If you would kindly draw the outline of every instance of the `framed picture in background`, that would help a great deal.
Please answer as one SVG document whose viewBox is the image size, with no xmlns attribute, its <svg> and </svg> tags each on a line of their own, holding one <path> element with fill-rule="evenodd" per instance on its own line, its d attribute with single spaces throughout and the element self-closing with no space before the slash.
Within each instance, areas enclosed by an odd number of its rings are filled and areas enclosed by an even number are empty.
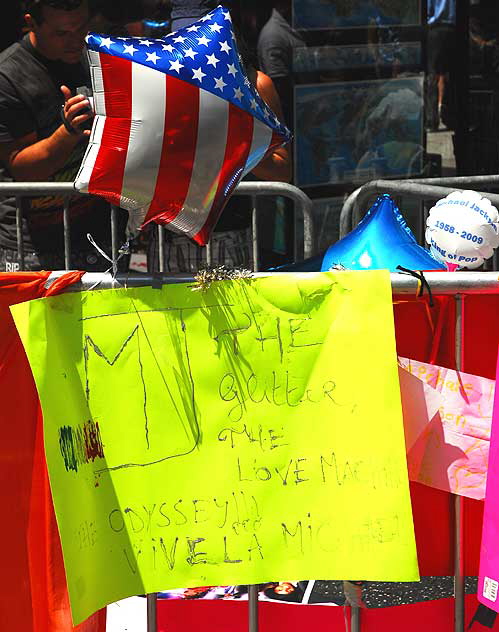
<svg viewBox="0 0 499 632">
<path fill-rule="evenodd" d="M 295 86 L 295 184 L 299 187 L 307 187 L 365 182 L 377 178 L 404 178 L 417 176 L 422 172 L 424 155 L 423 138 L 424 131 L 423 110 L 423 75 L 393 79 L 301 85 Z"/>
<path fill-rule="evenodd" d="M 421 13 L 420 0 L 293 0 L 293 28 L 306 30 L 319 29 L 360 28 L 374 24 L 378 26 L 409 26 L 421 24 Z"/>
<path fill-rule="evenodd" d="M 322 46 L 296 47 L 293 51 L 293 72 L 297 73 L 330 72 L 339 72 L 363 69 L 374 69 L 380 73 L 393 68 L 395 64 L 399 67 L 411 67 L 420 68 L 422 63 L 422 46 L 420 42 L 388 42 L 383 44 L 373 45 L 368 44 L 360 45 Z"/>
</svg>

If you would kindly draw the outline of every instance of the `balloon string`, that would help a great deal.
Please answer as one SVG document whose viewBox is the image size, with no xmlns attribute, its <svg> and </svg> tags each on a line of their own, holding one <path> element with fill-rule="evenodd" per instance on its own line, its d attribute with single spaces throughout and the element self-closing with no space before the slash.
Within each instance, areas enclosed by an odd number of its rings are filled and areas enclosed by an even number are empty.
<svg viewBox="0 0 499 632">
<path fill-rule="evenodd" d="M 114 259 L 107 254 L 96 242 L 90 233 L 87 233 L 87 238 L 90 243 L 99 253 L 102 257 L 111 263 L 111 266 L 106 270 L 104 274 L 107 274 L 112 271 L 112 277 L 113 281 L 116 280 L 117 275 L 118 271 L 118 263 L 121 258 L 129 253 L 130 249 L 130 241 L 128 240 L 119 248 L 118 252 L 118 256 Z M 98 281 L 89 289 L 92 290 L 102 282 Z"/>
<path fill-rule="evenodd" d="M 437 354 L 439 349 L 442 336 L 446 313 L 449 302 L 449 297 L 442 297 L 437 300 L 439 304 L 438 317 L 436 328 L 434 334 L 430 355 L 429 363 L 433 365 L 436 363 Z"/>
<path fill-rule="evenodd" d="M 417 272 L 404 267 L 399 265 L 397 269 L 412 276 L 418 280 L 418 285 L 417 294 L 416 294 L 418 298 L 422 297 L 426 288 L 429 298 L 429 303 L 430 307 L 434 307 L 432 292 L 429 284 L 424 275 L 422 271 Z"/>
</svg>

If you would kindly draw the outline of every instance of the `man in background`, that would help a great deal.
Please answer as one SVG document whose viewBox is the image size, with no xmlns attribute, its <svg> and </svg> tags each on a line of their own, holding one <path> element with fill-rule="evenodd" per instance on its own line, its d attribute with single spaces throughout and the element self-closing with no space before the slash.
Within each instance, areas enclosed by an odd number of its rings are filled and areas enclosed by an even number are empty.
<svg viewBox="0 0 499 632">
<path fill-rule="evenodd" d="M 452 98 L 451 87 L 452 76 L 455 70 L 454 66 L 457 55 L 456 20 L 456 0 L 427 0 L 427 74 L 427 127 L 429 131 L 436 131 L 441 121 L 451 127 L 452 113 L 448 111 L 452 106 Z"/>
<path fill-rule="evenodd" d="M 190 26 L 194 22 L 216 7 L 219 3 L 215 0 L 172 0 L 171 5 L 171 30 L 175 31 L 186 26 Z"/>
<path fill-rule="evenodd" d="M 290 129 L 294 131 L 294 98 L 293 59 L 294 49 L 305 46 L 305 42 L 299 33 L 291 27 L 291 0 L 271 0 L 272 12 L 268 20 L 263 27 L 259 36 L 257 44 L 258 62 L 261 70 L 271 78 L 280 99 L 285 123 Z M 267 244 L 266 250 L 272 253 L 271 257 L 263 259 L 264 267 L 282 265 L 292 260 L 292 255 L 295 231 L 295 218 L 292 202 L 279 196 L 276 200 L 276 207 L 274 212 L 267 212 L 264 221 L 273 225 L 264 227 L 265 240 L 272 239 L 272 244 Z M 264 199 L 260 204 L 265 205 Z"/>
<path fill-rule="evenodd" d="M 90 87 L 88 69 L 82 61 L 83 48 L 91 17 L 87 0 L 27 0 L 24 18 L 29 31 L 23 39 L 0 54 L 0 161 L 10 179 L 21 181 L 73 181 L 82 160 L 90 134 L 89 127 L 93 115 L 88 98 L 77 91 Z M 58 197 L 27 199 L 23 225 L 25 269 L 64 269 L 63 214 L 63 199 Z M 106 270 L 110 265 L 87 240 L 88 232 L 104 251 L 110 252 L 111 244 L 109 207 L 103 200 L 82 195 L 71 201 L 70 208 L 72 267 L 87 270 Z M 20 269 L 16 236 L 16 207 L 14 199 L 5 199 L 0 202 L 0 271 L 15 271 Z"/>
<path fill-rule="evenodd" d="M 289 0 L 272 0 L 273 10 L 269 19 L 262 29 L 258 41 L 258 59 L 261 70 L 272 79 L 282 104 L 285 121 L 288 127 L 293 128 L 293 83 L 292 79 L 293 67 L 293 49 L 305 46 L 305 42 L 298 32 L 291 27 L 291 9 Z"/>
</svg>

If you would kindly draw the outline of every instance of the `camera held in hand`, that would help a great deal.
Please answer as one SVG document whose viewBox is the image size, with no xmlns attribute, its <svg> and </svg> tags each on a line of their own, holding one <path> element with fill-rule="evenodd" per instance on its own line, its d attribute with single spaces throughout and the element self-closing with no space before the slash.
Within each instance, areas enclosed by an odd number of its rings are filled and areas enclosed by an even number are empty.
<svg viewBox="0 0 499 632">
<path fill-rule="evenodd" d="M 88 99 L 90 103 L 90 107 L 82 109 L 79 114 L 81 115 L 89 113 L 94 113 L 93 106 L 93 93 L 91 89 L 85 86 L 81 86 L 76 89 L 76 94 L 79 95 L 79 94 L 83 95 Z M 93 117 L 85 122 L 78 126 L 80 130 L 91 130 L 93 123 Z"/>
</svg>

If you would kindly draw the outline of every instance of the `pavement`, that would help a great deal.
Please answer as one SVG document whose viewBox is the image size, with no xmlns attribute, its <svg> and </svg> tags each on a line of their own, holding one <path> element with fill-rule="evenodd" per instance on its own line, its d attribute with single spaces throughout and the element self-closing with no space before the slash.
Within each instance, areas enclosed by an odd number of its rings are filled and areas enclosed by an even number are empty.
<svg viewBox="0 0 499 632">
<path fill-rule="evenodd" d="M 456 173 L 456 165 L 454 155 L 452 136 L 453 136 L 453 132 L 446 129 L 441 123 L 439 130 L 435 132 L 427 132 L 427 153 L 434 154 L 440 154 L 442 157 L 442 176 L 454 176 Z"/>
<path fill-rule="evenodd" d="M 420 582 L 399 582 L 395 583 L 373 582 L 365 582 L 363 589 L 363 599 L 366 606 L 370 608 L 390 607 L 452 597 L 454 593 L 453 585 L 454 577 L 442 576 L 444 577 L 423 577 Z M 343 582 L 339 581 L 316 581 L 314 588 L 310 596 L 309 603 L 331 602 L 340 605 L 344 605 Z M 466 594 L 477 592 L 477 577 L 467 577 L 465 583 Z"/>
</svg>

